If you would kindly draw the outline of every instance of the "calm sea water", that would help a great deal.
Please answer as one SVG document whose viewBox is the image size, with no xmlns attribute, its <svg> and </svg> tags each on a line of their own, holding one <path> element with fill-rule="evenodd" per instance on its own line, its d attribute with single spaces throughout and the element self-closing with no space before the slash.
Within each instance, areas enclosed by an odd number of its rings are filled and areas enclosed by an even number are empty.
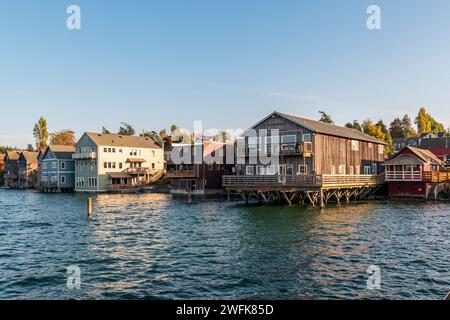
<svg viewBox="0 0 450 320">
<path fill-rule="evenodd" d="M 450 203 L 421 203 L 373 202 L 330 208 L 323 212 L 310 208 L 275 206 L 244 206 L 235 201 L 211 200 L 189 204 L 184 200 L 161 194 L 131 195 L 99 195 L 94 198 L 94 215 L 90 223 L 86 217 L 86 195 L 58 194 L 43 194 L 27 191 L 0 190 L 0 299 L 7 299 L 220 299 L 362 299 L 367 298 L 386 299 L 442 299 L 450 289 Z M 381 268 L 381 290 L 367 290 L 367 267 L 374 264 Z M 68 290 L 66 268 L 75 264 L 81 268 L 81 289 Z"/>
</svg>

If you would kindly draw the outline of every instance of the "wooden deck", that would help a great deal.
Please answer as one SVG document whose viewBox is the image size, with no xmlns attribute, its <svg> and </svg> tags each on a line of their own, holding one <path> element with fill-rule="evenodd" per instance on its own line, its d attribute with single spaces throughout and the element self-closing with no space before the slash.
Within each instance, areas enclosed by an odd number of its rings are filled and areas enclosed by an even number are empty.
<svg viewBox="0 0 450 320">
<path fill-rule="evenodd" d="M 227 175 L 229 176 L 223 176 L 223 186 L 228 189 L 266 189 L 264 190 L 272 189 L 276 190 L 280 189 L 313 188 L 320 188 L 324 189 L 329 188 L 337 188 L 360 187 L 375 186 L 383 184 L 385 181 L 384 175 L 303 175 L 291 176 L 275 175 L 233 176 Z"/>
<path fill-rule="evenodd" d="M 230 191 L 237 191 L 244 199 L 248 203 L 250 198 L 254 197 L 260 201 L 268 202 L 272 200 L 286 201 L 290 206 L 295 200 L 303 206 L 307 200 L 314 206 L 319 205 L 322 209 L 326 207 L 328 201 L 335 200 L 339 205 L 343 197 L 349 204 L 351 197 L 356 199 L 364 197 L 377 190 L 385 184 L 385 174 L 380 175 L 299 175 L 295 176 L 273 175 L 255 175 L 253 176 L 245 175 L 223 176 L 222 181 L 224 188 Z"/>
</svg>

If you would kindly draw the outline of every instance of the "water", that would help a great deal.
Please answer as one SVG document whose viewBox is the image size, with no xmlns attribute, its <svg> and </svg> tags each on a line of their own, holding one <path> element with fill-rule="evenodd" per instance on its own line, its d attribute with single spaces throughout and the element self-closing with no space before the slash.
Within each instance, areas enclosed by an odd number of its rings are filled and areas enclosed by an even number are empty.
<svg viewBox="0 0 450 320">
<path fill-rule="evenodd" d="M 275 206 L 244 206 L 236 202 L 217 200 L 200 201 L 190 205 L 183 199 L 176 199 L 163 194 L 129 195 L 99 195 L 94 198 L 94 214 L 91 222 L 86 219 L 86 195 L 72 194 L 43 194 L 27 191 L 0 190 L 0 299 L 9 299 L 278 299 L 442 299 L 450 289 L 450 256 L 449 251 L 450 205 L 445 203 L 370 202 L 330 208 L 323 212 L 310 208 Z M 372 264 L 381 267 L 381 290 L 367 290 L 367 267 Z M 67 289 L 66 267 L 77 264 L 81 270 L 81 290 Z"/>
</svg>

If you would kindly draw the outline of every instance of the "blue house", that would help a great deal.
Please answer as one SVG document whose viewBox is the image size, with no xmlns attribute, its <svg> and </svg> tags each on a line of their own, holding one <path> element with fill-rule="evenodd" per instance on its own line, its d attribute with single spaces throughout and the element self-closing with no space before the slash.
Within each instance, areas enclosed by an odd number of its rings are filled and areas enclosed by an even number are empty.
<svg viewBox="0 0 450 320">
<path fill-rule="evenodd" d="M 50 145 L 46 150 L 40 161 L 40 188 L 42 192 L 73 192 L 75 185 L 75 162 L 72 158 L 72 156 L 75 152 L 75 147 L 71 146 Z"/>
</svg>

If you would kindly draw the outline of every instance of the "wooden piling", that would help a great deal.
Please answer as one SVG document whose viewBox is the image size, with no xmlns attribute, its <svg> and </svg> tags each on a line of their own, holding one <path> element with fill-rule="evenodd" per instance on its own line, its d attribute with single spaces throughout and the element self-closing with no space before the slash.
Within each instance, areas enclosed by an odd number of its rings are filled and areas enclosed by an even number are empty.
<svg viewBox="0 0 450 320">
<path fill-rule="evenodd" d="M 87 210 L 88 218 L 91 218 L 92 216 L 92 197 L 88 197 L 87 202 Z"/>
</svg>

